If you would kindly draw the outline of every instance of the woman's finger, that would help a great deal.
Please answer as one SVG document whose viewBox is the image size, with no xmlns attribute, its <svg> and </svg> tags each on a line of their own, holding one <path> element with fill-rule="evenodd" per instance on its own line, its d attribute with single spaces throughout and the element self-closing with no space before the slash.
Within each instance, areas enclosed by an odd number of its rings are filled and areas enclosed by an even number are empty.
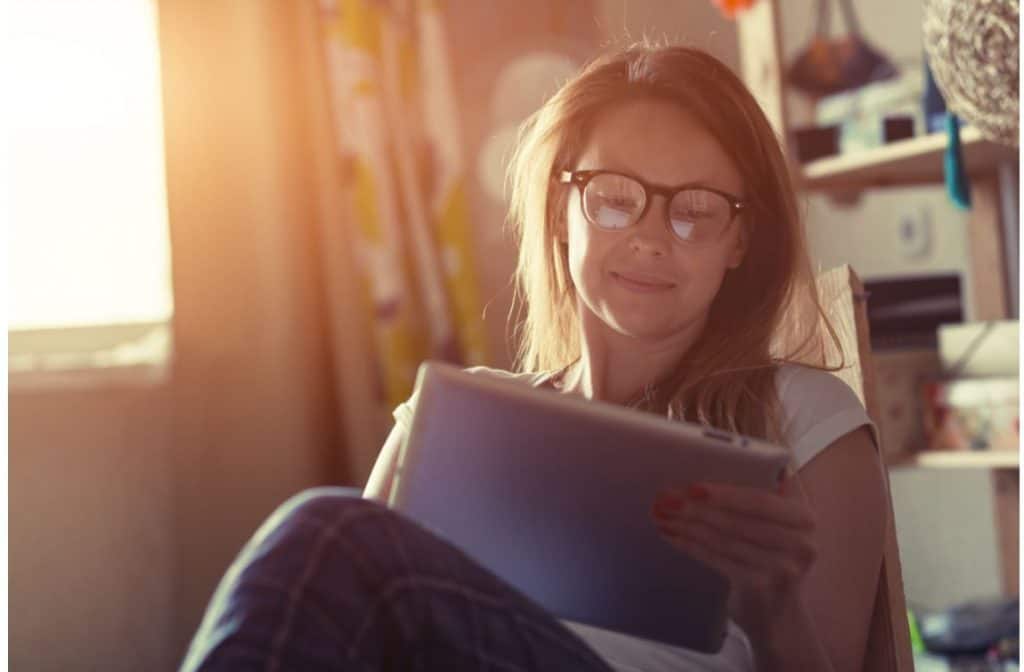
<svg viewBox="0 0 1024 672">
<path fill-rule="evenodd" d="M 751 557 L 742 558 L 724 552 L 722 548 L 704 543 L 689 535 L 685 535 L 671 539 L 672 545 L 680 552 L 725 576 L 735 589 L 745 592 L 750 591 L 761 599 L 772 599 L 771 595 L 790 589 L 798 583 L 805 573 L 795 564 L 761 566 L 754 563 Z"/>
<path fill-rule="evenodd" d="M 665 539 L 678 550 L 693 559 L 725 576 L 732 585 L 749 585 L 755 582 L 757 576 L 762 570 L 741 560 L 715 552 L 708 547 L 690 538 L 662 532 Z"/>
<path fill-rule="evenodd" d="M 702 523 L 695 523 L 674 532 L 675 538 L 683 542 L 687 548 L 700 547 L 715 555 L 721 556 L 731 561 L 759 569 L 763 573 L 769 574 L 784 582 L 792 581 L 802 577 L 814 562 L 815 554 L 813 550 L 802 545 L 783 550 L 768 549 L 724 533 L 720 530 Z"/>
<path fill-rule="evenodd" d="M 797 529 L 780 525 L 776 523 L 707 505 L 692 505 L 673 515 L 660 514 L 658 519 L 679 533 L 689 526 L 701 524 L 719 531 L 723 537 L 737 539 L 757 547 L 774 551 L 790 552 L 800 556 L 808 556 L 812 559 L 815 554 L 815 550 L 811 537 L 812 530 Z"/>
</svg>

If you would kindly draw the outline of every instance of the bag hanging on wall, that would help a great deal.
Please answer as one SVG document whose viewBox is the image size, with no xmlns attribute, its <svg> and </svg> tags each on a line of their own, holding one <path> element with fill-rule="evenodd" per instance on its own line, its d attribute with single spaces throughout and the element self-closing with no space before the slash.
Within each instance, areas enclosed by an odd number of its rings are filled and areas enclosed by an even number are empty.
<svg viewBox="0 0 1024 672">
<path fill-rule="evenodd" d="M 897 74 L 897 70 L 890 60 L 868 44 L 864 39 L 850 0 L 838 0 L 848 34 L 838 38 L 830 37 L 830 0 L 817 0 L 817 12 L 815 32 L 810 42 L 800 53 L 788 69 L 786 77 L 789 84 L 805 93 L 815 96 L 823 96 L 860 87 L 870 82 L 891 78 Z"/>
</svg>

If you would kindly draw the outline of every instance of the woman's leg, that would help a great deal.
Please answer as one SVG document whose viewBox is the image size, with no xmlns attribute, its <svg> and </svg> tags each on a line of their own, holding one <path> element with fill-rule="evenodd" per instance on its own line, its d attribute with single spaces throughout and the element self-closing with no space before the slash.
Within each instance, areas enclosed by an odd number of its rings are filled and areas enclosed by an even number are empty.
<svg viewBox="0 0 1024 672">
<path fill-rule="evenodd" d="M 448 543 L 378 504 L 350 497 L 338 489 L 322 488 L 299 495 L 282 506 L 256 533 L 222 579 L 188 654 L 182 670 L 415 670 L 454 669 L 491 670 L 610 670 L 586 645 L 550 615 Z"/>
</svg>

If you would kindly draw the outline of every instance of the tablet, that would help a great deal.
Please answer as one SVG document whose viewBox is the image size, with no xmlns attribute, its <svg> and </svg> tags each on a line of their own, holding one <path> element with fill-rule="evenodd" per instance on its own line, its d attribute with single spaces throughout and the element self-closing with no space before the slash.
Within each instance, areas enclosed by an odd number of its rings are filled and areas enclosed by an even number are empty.
<svg viewBox="0 0 1024 672">
<path fill-rule="evenodd" d="M 774 489 L 786 470 L 788 451 L 768 443 L 601 402 L 590 401 L 515 381 L 468 373 L 449 364 L 427 363 L 420 367 L 417 385 L 419 391 L 408 436 L 399 455 L 388 505 L 442 536 L 557 617 L 707 653 L 720 651 L 726 633 L 728 581 L 712 569 L 684 555 L 661 538 L 650 515 L 655 496 L 663 488 L 705 481 Z"/>
</svg>

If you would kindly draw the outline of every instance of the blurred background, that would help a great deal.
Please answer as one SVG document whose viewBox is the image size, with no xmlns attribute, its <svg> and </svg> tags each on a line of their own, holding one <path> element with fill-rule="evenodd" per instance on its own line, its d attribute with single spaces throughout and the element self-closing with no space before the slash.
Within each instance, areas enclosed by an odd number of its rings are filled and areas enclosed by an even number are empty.
<svg viewBox="0 0 1024 672">
<path fill-rule="evenodd" d="M 391 423 L 390 411 L 410 393 L 417 365 L 426 358 L 509 368 L 508 324 L 514 251 L 505 229 L 504 166 L 518 126 L 567 77 L 604 48 L 645 37 L 702 47 L 750 78 L 752 54 L 768 39 L 738 22 L 738 13 L 777 5 L 719 0 L 405 1 L 14 0 L 10 5 L 11 224 L 9 238 L 9 637 L 12 670 L 170 670 L 176 667 L 222 572 L 258 524 L 287 497 L 315 484 L 363 485 Z M 930 467 L 917 456 L 931 446 L 922 418 L 920 384 L 943 377 L 938 329 L 997 321 L 1012 332 L 1011 352 L 993 365 L 1002 377 L 1017 377 L 1016 227 L 1017 150 L 966 138 L 968 168 L 982 170 L 973 211 L 959 208 L 939 175 L 849 185 L 831 173 L 801 193 L 813 255 L 821 269 L 849 262 L 889 312 L 871 317 L 887 418 L 884 433 L 909 605 L 936 610 L 977 598 L 1016 594 L 1016 508 L 1017 439 L 992 466 Z M 802 160 L 840 160 L 895 140 L 927 141 L 921 2 L 856 1 L 859 29 L 896 69 L 881 93 L 861 83 L 839 97 L 788 90 L 774 104 L 791 150 Z M 792 63 L 815 35 L 818 1 L 788 0 L 773 20 L 777 63 Z M 910 135 L 885 137 L 864 127 L 891 112 L 910 119 Z M 831 125 L 841 131 L 832 148 L 806 155 L 806 129 Z M 990 245 L 982 255 L 972 228 L 981 216 L 986 222 Z"/>
</svg>

